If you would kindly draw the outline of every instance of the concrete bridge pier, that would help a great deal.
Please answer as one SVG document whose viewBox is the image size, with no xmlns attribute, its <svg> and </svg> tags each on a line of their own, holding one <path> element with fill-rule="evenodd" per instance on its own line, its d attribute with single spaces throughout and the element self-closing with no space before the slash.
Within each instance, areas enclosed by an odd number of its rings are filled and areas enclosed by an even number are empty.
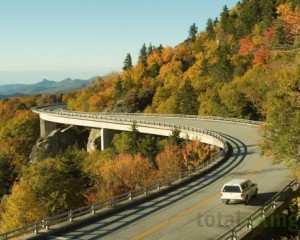
<svg viewBox="0 0 300 240">
<path fill-rule="evenodd" d="M 101 150 L 103 150 L 112 146 L 112 141 L 115 134 L 121 132 L 119 131 L 103 128 L 101 130 Z"/>
<path fill-rule="evenodd" d="M 57 123 L 44 120 L 40 118 L 40 135 L 42 138 L 46 138 L 50 133 L 56 129 L 57 129 Z"/>
</svg>

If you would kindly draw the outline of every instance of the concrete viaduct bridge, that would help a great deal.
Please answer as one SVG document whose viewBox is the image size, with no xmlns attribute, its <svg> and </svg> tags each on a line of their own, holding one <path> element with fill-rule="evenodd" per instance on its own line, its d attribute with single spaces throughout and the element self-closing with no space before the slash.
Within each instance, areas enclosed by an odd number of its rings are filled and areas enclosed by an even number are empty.
<svg viewBox="0 0 300 240">
<path fill-rule="evenodd" d="M 64 220 L 58 225 L 49 226 L 45 220 L 26 227 L 28 233 L 34 230 L 36 234 L 28 235 L 22 239 L 164 239 L 234 239 L 241 238 L 262 221 L 264 217 L 282 203 L 282 194 L 288 194 L 298 186 L 290 177 L 289 170 L 280 165 L 273 165 L 269 159 L 260 156 L 258 146 L 260 140 L 259 127 L 259 122 L 244 120 L 222 118 L 174 115 L 120 114 L 91 113 L 73 112 L 64 110 L 61 105 L 36 108 L 32 110 L 40 115 L 41 127 L 41 135 L 45 136 L 56 127 L 57 123 L 83 126 L 102 129 L 101 149 L 109 146 L 113 133 L 117 130 L 128 131 L 133 121 L 136 121 L 140 132 L 168 136 L 174 127 L 179 128 L 183 137 L 188 134 L 190 138 L 200 137 L 202 141 L 219 147 L 226 152 L 229 145 L 230 154 L 225 161 L 219 159 L 212 162 L 213 168 L 204 171 L 205 166 L 197 173 L 188 173 L 188 177 L 193 179 L 164 192 L 153 197 L 149 197 L 147 201 L 139 201 L 134 203 L 132 194 L 121 199 L 127 207 L 110 211 L 116 206 L 110 202 L 110 207 L 105 210 L 95 210 L 96 205 L 83 208 L 61 216 Z M 220 200 L 220 189 L 225 182 L 235 178 L 248 178 L 259 185 L 259 193 L 256 199 L 252 199 L 248 205 L 238 204 L 223 205 Z M 161 191 L 162 187 L 158 184 L 153 192 Z M 75 215 L 79 212 L 85 212 L 85 217 L 81 214 Z M 17 230 L 25 232 L 24 228 Z M 142 195 L 149 193 L 145 191 Z"/>
</svg>

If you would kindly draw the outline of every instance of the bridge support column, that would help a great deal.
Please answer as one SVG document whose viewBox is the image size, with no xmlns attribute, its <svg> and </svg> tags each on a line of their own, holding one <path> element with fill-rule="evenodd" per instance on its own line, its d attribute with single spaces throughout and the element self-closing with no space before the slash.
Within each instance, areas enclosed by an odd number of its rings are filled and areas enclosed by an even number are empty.
<svg viewBox="0 0 300 240">
<path fill-rule="evenodd" d="M 119 132 L 120 131 L 117 131 L 109 129 L 102 128 L 101 131 L 101 150 L 103 150 L 112 146 L 112 140 L 115 134 Z"/>
<path fill-rule="evenodd" d="M 53 122 L 46 121 L 42 119 L 40 119 L 40 135 L 42 138 L 46 138 L 53 130 L 57 129 L 57 124 Z"/>
</svg>

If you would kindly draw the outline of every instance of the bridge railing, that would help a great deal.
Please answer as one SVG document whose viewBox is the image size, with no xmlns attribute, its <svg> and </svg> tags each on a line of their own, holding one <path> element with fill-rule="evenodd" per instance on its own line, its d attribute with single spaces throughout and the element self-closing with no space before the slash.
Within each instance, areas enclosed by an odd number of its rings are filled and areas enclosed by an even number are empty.
<svg viewBox="0 0 300 240">
<path fill-rule="evenodd" d="M 62 103 L 58 103 L 60 104 L 53 104 L 53 105 L 37 107 L 33 108 L 33 111 L 40 112 L 63 115 L 76 116 L 95 118 L 105 118 L 109 116 L 118 116 L 149 117 L 165 117 L 163 118 L 169 117 L 186 118 L 215 121 L 230 122 L 251 125 L 259 125 L 264 124 L 264 122 L 245 119 L 234 118 L 214 116 L 193 115 L 177 114 L 167 114 L 145 113 L 129 113 L 107 112 L 84 112 L 65 110 L 66 104 Z M 59 106 L 61 110 L 60 112 L 54 112 L 53 110 L 58 108 Z M 121 119 L 124 120 L 124 118 Z"/>
<path fill-rule="evenodd" d="M 44 219 L 11 231 L 0 234 L 0 239 L 8 239 L 13 238 L 27 234 L 32 233 L 38 234 L 42 230 L 50 230 L 53 226 L 64 223 L 72 222 L 77 219 L 81 217 L 87 217 L 95 214 L 101 210 L 107 209 L 108 210 L 113 209 L 119 205 L 123 203 L 129 203 L 135 199 L 144 197 L 158 191 L 165 189 L 169 186 L 173 186 L 192 176 L 199 174 L 209 167 L 211 165 L 219 161 L 224 158 L 228 151 L 227 144 L 226 147 L 216 154 L 212 156 L 206 161 L 194 169 L 184 171 L 180 173 L 177 173 L 170 177 L 162 180 L 150 185 L 142 187 L 139 189 L 127 192 L 123 194 L 115 196 L 109 199 L 105 200 L 60 214 L 50 217 Z"/>
<path fill-rule="evenodd" d="M 0 239 L 8 239 L 31 233 L 37 234 L 42 230 L 49 230 L 53 226 L 63 223 L 71 222 L 80 217 L 94 214 L 98 211 L 107 208 L 113 209 L 118 205 L 127 201 L 131 201 L 136 198 L 147 195 L 155 190 L 158 191 L 164 187 L 169 186 L 179 181 L 179 182 L 193 175 L 198 174 L 205 170 L 209 166 L 216 163 L 227 155 L 228 149 L 227 143 L 225 139 L 219 135 L 213 132 L 197 128 L 182 125 L 168 124 L 159 122 L 143 120 L 139 120 L 124 118 L 124 116 L 138 116 L 173 117 L 204 119 L 218 121 L 223 121 L 254 125 L 258 125 L 262 124 L 261 122 L 241 119 L 203 116 L 172 114 L 167 115 L 163 114 L 151 114 L 123 113 L 83 113 L 71 111 L 63 111 L 63 110 L 56 112 L 52 110 L 57 107 L 57 105 L 52 105 L 50 106 L 33 108 L 33 111 L 39 113 L 45 113 L 68 116 L 111 120 L 116 121 L 134 122 L 148 124 L 193 131 L 203 133 L 219 139 L 223 144 L 223 149 L 218 153 L 214 155 L 195 169 L 185 171 L 151 185 L 113 197 L 109 199 L 102 201 L 51 217 L 46 218 L 42 220 L 5 233 L 0 234 Z M 61 108 L 66 106 L 63 104 L 59 104 Z"/>
<path fill-rule="evenodd" d="M 261 224 L 267 218 L 272 214 L 273 214 L 276 209 L 280 203 L 284 201 L 289 194 L 298 190 L 299 186 L 299 181 L 297 180 L 293 180 L 283 189 L 275 195 L 264 204 L 258 209 L 240 222 L 232 228 L 217 238 L 216 240 L 238 239 L 238 235 L 241 234 L 245 233 L 245 231 L 249 231 L 254 228 Z"/>
<path fill-rule="evenodd" d="M 226 140 L 216 133 L 201 129 L 181 125 L 167 124 L 151 121 L 147 121 L 139 120 L 138 123 L 148 124 L 188 130 L 207 134 L 220 140 L 224 147 L 217 153 L 213 155 L 207 160 L 194 169 L 188 170 L 182 172 L 148 186 L 119 195 L 106 200 L 102 201 L 51 217 L 48 217 L 42 220 L 11 231 L 0 234 L 0 239 L 8 239 L 31 233 L 38 234 L 42 230 L 47 230 L 56 225 L 63 223 L 71 222 L 81 217 L 95 214 L 97 211 L 105 209 L 112 209 L 121 204 L 122 203 L 129 202 L 137 198 L 143 197 L 155 191 L 159 191 L 168 186 L 174 185 L 191 176 L 202 172 L 211 165 L 216 163 L 227 155 L 228 147 Z M 61 114 L 70 116 L 100 118 L 104 117 L 106 119 L 116 121 L 123 121 L 132 122 L 136 120 L 132 119 L 126 119 L 118 117 L 109 116 L 109 114 L 102 115 L 96 114 L 85 114 L 74 112 L 51 112 L 52 106 L 45 108 L 35 108 L 35 112 L 42 112 L 54 114 Z"/>
</svg>

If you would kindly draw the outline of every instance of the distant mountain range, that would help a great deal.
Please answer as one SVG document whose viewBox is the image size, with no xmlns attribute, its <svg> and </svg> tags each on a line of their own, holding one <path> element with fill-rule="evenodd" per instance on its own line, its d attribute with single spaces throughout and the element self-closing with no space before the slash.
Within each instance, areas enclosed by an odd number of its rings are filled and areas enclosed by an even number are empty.
<svg viewBox="0 0 300 240">
<path fill-rule="evenodd" d="M 81 89 L 89 85 L 93 82 L 95 81 L 95 77 L 87 80 L 75 79 L 68 78 L 61 81 L 53 81 L 45 79 L 43 81 L 33 84 L 14 84 L 0 85 L 0 98 L 15 97 L 21 95 L 31 95 L 41 93 L 65 93 L 70 92 Z"/>
</svg>

